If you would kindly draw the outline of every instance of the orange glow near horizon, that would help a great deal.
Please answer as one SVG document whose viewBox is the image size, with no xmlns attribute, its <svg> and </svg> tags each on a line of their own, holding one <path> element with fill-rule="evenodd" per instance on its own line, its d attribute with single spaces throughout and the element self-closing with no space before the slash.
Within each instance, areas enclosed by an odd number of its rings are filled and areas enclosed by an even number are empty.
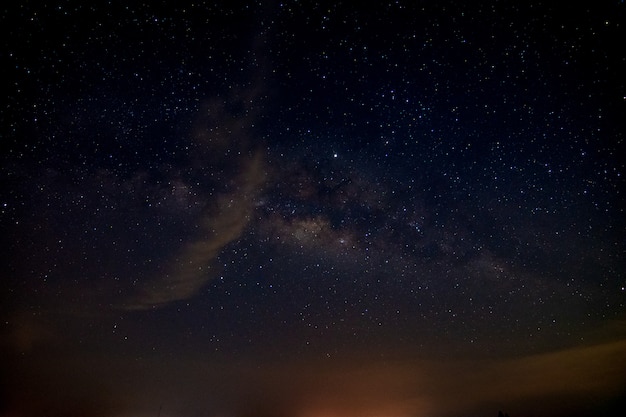
<svg viewBox="0 0 626 417">
<path fill-rule="evenodd" d="M 475 415 L 488 415 L 494 409 L 516 410 L 515 414 L 549 415 L 552 410 L 562 409 L 564 398 L 573 411 L 581 401 L 593 401 L 598 404 L 618 398 L 624 393 L 626 369 L 626 340 L 592 346 L 581 347 L 511 359 L 455 360 L 403 360 L 379 362 L 365 361 L 319 362 L 303 360 L 289 363 L 240 364 L 218 368 L 189 358 L 179 358 L 176 363 L 145 363 L 139 367 L 135 362 L 107 361 L 103 357 L 79 358 L 69 356 L 55 361 L 48 360 L 37 362 L 38 367 L 15 378 L 15 388 L 36 377 L 43 382 L 27 391 L 17 389 L 13 396 L 13 402 L 3 415 L 26 417 L 41 415 L 47 410 L 58 410 L 57 415 L 70 414 L 78 410 L 85 415 L 125 417 L 131 415 L 171 417 L 185 415 L 328 417 L 377 417 L 454 416 L 476 409 Z M 46 381 L 54 381 L 56 389 L 52 396 Z"/>
</svg>

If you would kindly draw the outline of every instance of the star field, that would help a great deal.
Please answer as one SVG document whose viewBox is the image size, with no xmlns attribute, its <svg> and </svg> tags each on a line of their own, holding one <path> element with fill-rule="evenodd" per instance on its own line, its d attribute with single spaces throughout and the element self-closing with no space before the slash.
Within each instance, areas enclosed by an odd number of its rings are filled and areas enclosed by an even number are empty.
<svg viewBox="0 0 626 417">
<path fill-rule="evenodd" d="M 0 294 L 2 372 L 6 377 L 2 415 L 165 415 L 314 415 L 486 416 L 505 408 L 512 415 L 615 415 L 624 404 L 626 268 L 624 260 L 624 134 L 626 57 L 617 40 L 624 37 L 624 4 L 617 1 L 582 6 L 499 2 L 384 2 L 377 5 L 289 0 L 281 2 L 248 2 L 124 4 L 109 1 L 94 6 L 65 0 L 42 5 L 29 2 L 6 6 L 1 16 L 6 99 L 2 112 L 0 227 L 3 231 Z"/>
</svg>

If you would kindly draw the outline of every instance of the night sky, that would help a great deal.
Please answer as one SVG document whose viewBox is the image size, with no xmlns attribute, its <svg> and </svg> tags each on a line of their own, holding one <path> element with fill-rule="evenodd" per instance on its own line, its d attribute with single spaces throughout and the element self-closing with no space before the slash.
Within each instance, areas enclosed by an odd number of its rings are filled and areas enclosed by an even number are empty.
<svg viewBox="0 0 626 417">
<path fill-rule="evenodd" d="M 626 138 L 626 5 L 622 2 L 459 1 L 323 2 L 287 0 L 247 2 L 7 2 L 0 19 L 5 104 L 0 115 L 0 416 L 195 417 L 496 417 L 501 410 L 513 417 L 576 416 L 618 416 L 626 406 L 626 200 L 624 193 Z"/>
</svg>

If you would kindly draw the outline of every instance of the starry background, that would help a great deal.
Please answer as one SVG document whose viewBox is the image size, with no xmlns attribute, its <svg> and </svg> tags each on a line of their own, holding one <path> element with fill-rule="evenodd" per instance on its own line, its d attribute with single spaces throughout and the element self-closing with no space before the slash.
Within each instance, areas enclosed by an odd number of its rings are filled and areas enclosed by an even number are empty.
<svg viewBox="0 0 626 417">
<path fill-rule="evenodd" d="M 625 7 L 622 1 L 599 1 L 581 6 L 531 2 L 383 2 L 372 4 L 286 0 L 282 2 L 121 2 L 25 1 L 3 6 L 1 23 L 5 102 L 1 115 L 0 243 L 1 414 L 9 416 L 231 416 L 494 416 L 503 409 L 515 415 L 618 415 L 626 389 L 624 126 L 626 111 Z"/>
</svg>

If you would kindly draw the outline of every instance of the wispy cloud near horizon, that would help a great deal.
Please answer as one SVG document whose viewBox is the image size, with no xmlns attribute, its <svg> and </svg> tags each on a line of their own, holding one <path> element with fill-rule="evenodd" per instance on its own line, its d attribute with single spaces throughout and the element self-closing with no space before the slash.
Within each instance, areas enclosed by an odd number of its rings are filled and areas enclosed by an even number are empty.
<svg viewBox="0 0 626 417">
<path fill-rule="evenodd" d="M 254 200 L 260 192 L 265 181 L 265 172 L 263 154 L 257 150 L 253 155 L 241 162 L 241 171 L 233 180 L 232 191 L 220 195 L 201 218 L 198 227 L 198 236 L 184 244 L 177 254 L 168 261 L 167 272 L 161 276 L 147 282 L 141 289 L 138 295 L 132 298 L 123 308 L 129 310 L 144 310 L 161 307 L 170 303 L 190 298 L 196 294 L 215 274 L 216 267 L 213 262 L 224 246 L 239 238 L 249 222 L 254 205 Z"/>
</svg>

